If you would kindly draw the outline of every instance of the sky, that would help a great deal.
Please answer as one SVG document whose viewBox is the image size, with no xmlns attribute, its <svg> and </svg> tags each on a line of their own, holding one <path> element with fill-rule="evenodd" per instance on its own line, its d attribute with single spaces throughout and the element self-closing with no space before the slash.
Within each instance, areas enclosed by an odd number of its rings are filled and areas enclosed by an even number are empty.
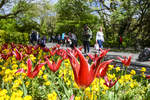
<svg viewBox="0 0 150 100">
<path fill-rule="evenodd" d="M 54 4 L 58 2 L 58 0 L 51 0 L 51 3 Z"/>
</svg>

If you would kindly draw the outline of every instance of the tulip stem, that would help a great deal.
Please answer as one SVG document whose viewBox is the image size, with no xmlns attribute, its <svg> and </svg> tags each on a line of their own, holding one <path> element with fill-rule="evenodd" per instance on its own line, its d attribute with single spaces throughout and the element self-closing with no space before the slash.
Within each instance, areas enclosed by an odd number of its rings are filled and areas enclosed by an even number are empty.
<svg viewBox="0 0 150 100">
<path fill-rule="evenodd" d="M 115 100 L 115 92 L 116 94 L 115 88 L 115 84 L 114 87 L 114 100 Z"/>
<path fill-rule="evenodd" d="M 85 93 L 84 89 L 81 89 L 82 93 L 83 91 L 82 96 L 82 100 L 84 100 Z"/>
</svg>

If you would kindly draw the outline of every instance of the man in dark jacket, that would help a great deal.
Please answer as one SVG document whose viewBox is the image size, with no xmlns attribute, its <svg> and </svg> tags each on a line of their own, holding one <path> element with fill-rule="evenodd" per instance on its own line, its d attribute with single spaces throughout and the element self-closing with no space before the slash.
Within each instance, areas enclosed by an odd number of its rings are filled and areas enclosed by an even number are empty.
<svg viewBox="0 0 150 100">
<path fill-rule="evenodd" d="M 33 42 L 37 41 L 37 36 L 36 31 L 32 31 L 31 36 L 31 42 L 34 46 L 35 43 Z"/>
<path fill-rule="evenodd" d="M 90 49 L 90 40 L 92 37 L 92 33 L 91 29 L 87 26 L 87 23 L 84 27 L 83 38 L 83 43 L 84 49 L 84 53 L 89 53 Z"/>
</svg>

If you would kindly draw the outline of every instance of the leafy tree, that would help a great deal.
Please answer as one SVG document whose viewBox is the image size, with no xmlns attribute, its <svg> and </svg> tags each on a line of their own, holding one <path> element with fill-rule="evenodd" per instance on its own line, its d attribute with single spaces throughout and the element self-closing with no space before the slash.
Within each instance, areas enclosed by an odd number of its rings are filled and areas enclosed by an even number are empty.
<svg viewBox="0 0 150 100">
<path fill-rule="evenodd" d="M 81 43 L 80 39 L 81 40 L 82 39 L 83 27 L 84 24 L 88 24 L 89 26 L 92 30 L 95 29 L 96 25 L 98 22 L 98 17 L 90 13 L 92 12 L 92 11 L 90 7 L 89 6 L 88 2 L 85 0 L 59 0 L 57 4 L 56 5 L 56 9 L 58 17 L 57 21 L 56 26 L 55 32 L 58 34 L 60 34 L 64 32 L 66 32 L 66 33 L 70 31 L 76 34 L 78 38 L 79 41 L 77 42 Z M 93 37 L 94 35 L 97 32 L 93 32 Z"/>
</svg>

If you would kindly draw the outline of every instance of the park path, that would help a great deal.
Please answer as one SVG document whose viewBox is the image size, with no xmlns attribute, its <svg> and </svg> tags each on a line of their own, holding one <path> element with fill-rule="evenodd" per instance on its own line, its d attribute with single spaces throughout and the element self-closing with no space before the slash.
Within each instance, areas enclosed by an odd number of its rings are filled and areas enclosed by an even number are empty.
<svg viewBox="0 0 150 100">
<path fill-rule="evenodd" d="M 123 56 L 127 56 L 127 57 L 131 55 L 132 57 L 131 62 L 131 66 L 128 68 L 129 70 L 134 69 L 138 72 L 140 72 L 140 70 L 142 67 L 146 67 L 147 71 L 146 70 L 146 74 L 150 74 L 150 61 L 141 62 L 137 61 L 139 53 L 135 53 L 125 52 L 119 52 L 109 51 L 107 54 L 106 58 L 109 59 L 115 59 L 116 62 L 118 62 L 118 66 L 122 65 L 121 64 L 120 61 L 116 59 L 118 55 L 119 56 L 122 57 Z M 55 46 L 57 44 L 55 43 L 47 43 L 46 46 L 50 48 L 51 47 Z M 96 53 L 97 51 L 92 47 L 90 47 L 90 53 Z M 61 46 L 61 48 L 65 49 L 68 47 L 64 46 Z M 83 53 L 83 48 L 82 51 Z"/>
</svg>

